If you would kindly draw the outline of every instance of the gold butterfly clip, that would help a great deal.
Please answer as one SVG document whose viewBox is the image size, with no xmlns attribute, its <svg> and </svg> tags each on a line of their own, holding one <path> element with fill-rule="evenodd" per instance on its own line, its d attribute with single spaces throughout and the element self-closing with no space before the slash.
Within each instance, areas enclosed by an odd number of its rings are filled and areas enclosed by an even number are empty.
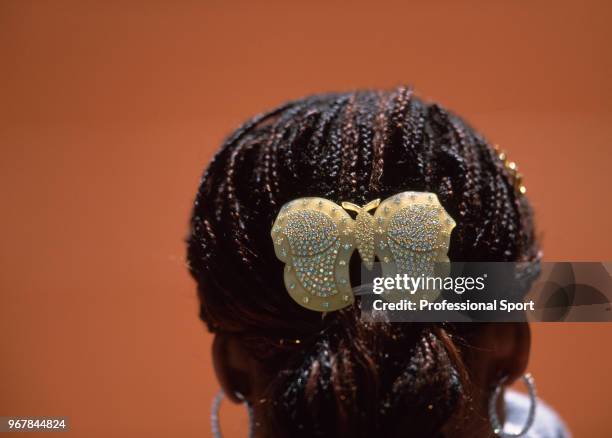
<svg viewBox="0 0 612 438">
<path fill-rule="evenodd" d="M 423 275 L 432 272 L 435 263 L 450 261 L 447 256 L 451 232 L 455 225 L 454 221 L 442 206 L 435 194 L 424 192 L 403 192 L 383 200 L 377 199 L 361 207 L 349 202 L 342 202 L 342 207 L 326 199 L 315 197 L 299 198 L 284 205 L 277 216 L 271 232 L 276 255 L 284 264 L 284 283 L 291 297 L 299 304 L 309 309 L 324 312 L 338 310 L 352 304 L 354 297 L 349 276 L 349 262 L 356 248 L 366 269 L 372 269 L 376 257 L 380 263 L 383 277 L 394 277 L 398 274 Z M 356 213 L 355 220 L 350 216 L 348 210 Z"/>
</svg>

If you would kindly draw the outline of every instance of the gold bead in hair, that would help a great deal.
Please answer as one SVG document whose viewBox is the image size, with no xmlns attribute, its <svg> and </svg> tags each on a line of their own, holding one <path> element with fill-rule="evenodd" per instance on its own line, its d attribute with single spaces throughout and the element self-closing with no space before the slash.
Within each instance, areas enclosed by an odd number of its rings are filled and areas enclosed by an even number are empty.
<svg viewBox="0 0 612 438">
<path fill-rule="evenodd" d="M 301 344 L 301 339 L 298 338 L 294 339 L 288 339 L 282 338 L 279 340 L 279 344 L 282 346 L 289 345 L 297 345 Z"/>
<path fill-rule="evenodd" d="M 503 162 L 504 166 L 507 170 L 512 178 L 514 187 L 521 195 L 525 194 L 527 190 L 525 185 L 523 183 L 523 174 L 519 173 L 517 164 L 514 162 L 509 160 L 505 151 L 501 150 L 498 145 L 493 145 L 499 159 Z"/>
</svg>

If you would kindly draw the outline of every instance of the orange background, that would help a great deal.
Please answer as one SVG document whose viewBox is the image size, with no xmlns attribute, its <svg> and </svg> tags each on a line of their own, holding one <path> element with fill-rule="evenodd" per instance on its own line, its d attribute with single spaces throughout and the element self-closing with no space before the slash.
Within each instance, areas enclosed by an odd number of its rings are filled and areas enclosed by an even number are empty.
<svg viewBox="0 0 612 438">
<path fill-rule="evenodd" d="M 420 95 L 436 100 L 463 115 L 519 162 L 536 212 L 547 260 L 610 260 L 612 105 L 611 7 L 609 2 L 559 1 L 554 2 L 494 1 L 309 2 L 306 6 L 295 3 L 162 2 L 6 1 L 0 2 L 0 234 L 0 415 L 64 415 L 72 419 L 72 437 L 200 437 L 209 435 L 209 403 L 217 388 L 209 356 L 211 338 L 198 320 L 195 290 L 184 265 L 184 244 L 190 208 L 202 170 L 222 138 L 246 118 L 283 101 L 315 92 L 412 83 Z M 540 394 L 559 410 L 579 438 L 612 436 L 609 411 L 612 325 L 541 325 L 535 326 L 530 368 L 537 380 Z M 246 419 L 240 408 L 222 407 L 227 436 L 245 436 Z"/>
</svg>

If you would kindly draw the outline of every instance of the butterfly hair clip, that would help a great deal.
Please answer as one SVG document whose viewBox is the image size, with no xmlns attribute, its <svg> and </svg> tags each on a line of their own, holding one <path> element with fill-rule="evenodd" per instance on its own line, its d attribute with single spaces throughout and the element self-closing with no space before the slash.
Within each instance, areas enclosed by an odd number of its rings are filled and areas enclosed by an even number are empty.
<svg viewBox="0 0 612 438">
<path fill-rule="evenodd" d="M 283 205 L 277 217 L 271 231 L 276 256 L 285 263 L 284 282 L 289 295 L 300 305 L 311 310 L 327 312 L 341 309 L 355 302 L 349 275 L 349 263 L 353 253 L 356 248 L 365 267 L 371 270 L 376 258 L 380 262 L 384 278 L 407 274 L 411 276 L 422 275 L 432 271 L 435 263 L 448 262 L 448 249 L 452 230 L 455 226 L 455 222 L 442 206 L 435 194 L 424 192 L 402 192 L 384 200 L 376 199 L 361 207 L 349 202 L 342 202 L 341 206 L 326 199 L 315 197 L 300 198 Z M 355 219 L 350 215 L 349 211 L 355 213 Z"/>
</svg>

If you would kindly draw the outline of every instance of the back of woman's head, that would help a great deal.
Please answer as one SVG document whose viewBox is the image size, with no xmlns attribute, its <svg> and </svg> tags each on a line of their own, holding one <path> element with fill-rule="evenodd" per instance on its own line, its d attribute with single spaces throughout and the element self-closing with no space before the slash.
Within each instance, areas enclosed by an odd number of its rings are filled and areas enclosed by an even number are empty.
<svg viewBox="0 0 612 438">
<path fill-rule="evenodd" d="M 450 261 L 529 261 L 537 257 L 531 214 L 526 198 L 517 190 L 515 178 L 484 139 L 459 118 L 438 105 L 423 102 L 408 89 L 400 88 L 387 92 L 369 91 L 315 96 L 292 102 L 248 121 L 226 140 L 203 176 L 195 204 L 188 250 L 190 269 L 197 282 L 201 304 L 201 317 L 212 331 L 234 333 L 253 357 L 262 360 L 269 380 L 266 392 L 257 402 L 267 418 L 259 418 L 280 436 L 304 437 L 343 436 L 360 437 L 413 435 L 435 437 L 450 419 L 461 412 L 468 398 L 467 379 L 460 350 L 455 342 L 456 328 L 442 324 L 369 324 L 360 320 L 358 304 L 324 315 L 301 307 L 289 297 L 283 282 L 283 265 L 275 256 L 269 230 L 283 203 L 305 196 L 319 196 L 335 202 L 349 201 L 360 205 L 407 190 L 435 192 L 444 208 L 458 223 L 451 237 L 449 255 Z"/>
</svg>

